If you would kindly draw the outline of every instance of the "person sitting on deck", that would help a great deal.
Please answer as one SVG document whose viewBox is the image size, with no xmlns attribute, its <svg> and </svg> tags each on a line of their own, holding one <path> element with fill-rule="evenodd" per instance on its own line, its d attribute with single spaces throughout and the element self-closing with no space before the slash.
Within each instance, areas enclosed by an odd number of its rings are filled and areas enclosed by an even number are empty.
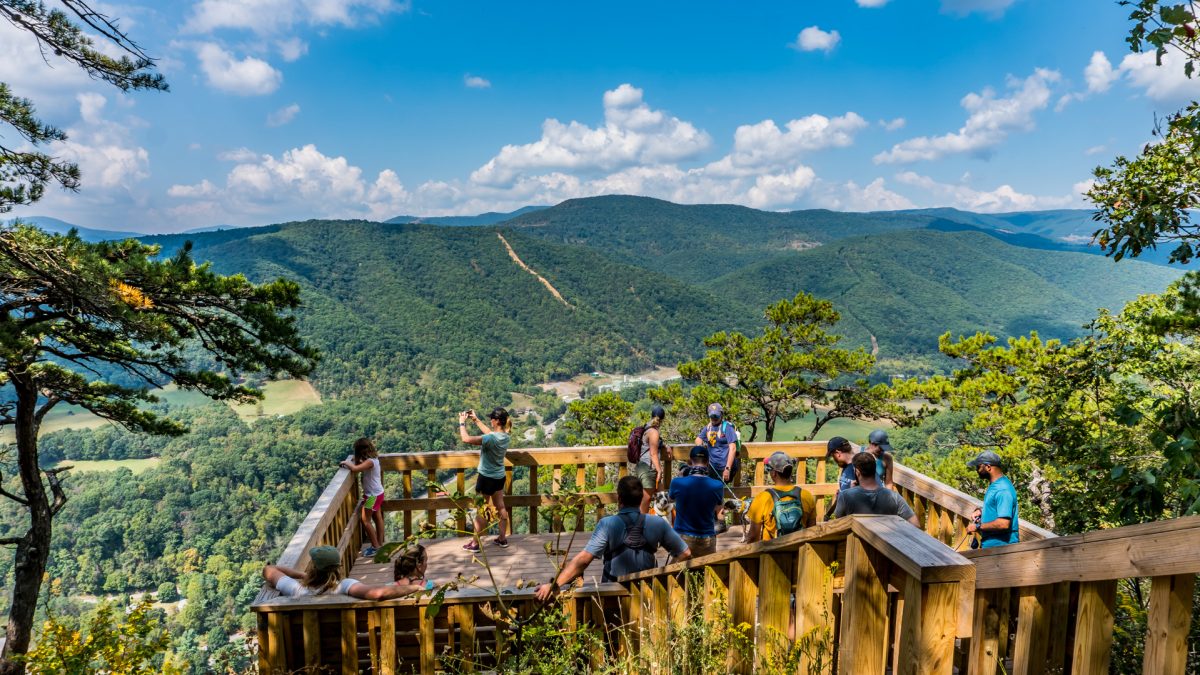
<svg viewBox="0 0 1200 675">
<path fill-rule="evenodd" d="M 744 543 L 766 541 L 816 524 L 816 504 L 814 496 L 808 491 L 796 486 L 793 479 L 794 465 L 791 458 L 784 452 L 775 452 L 763 462 L 774 486 L 758 494 L 751 503 L 748 515 L 749 524 L 743 538 Z"/>
<path fill-rule="evenodd" d="M 689 559 L 692 554 L 682 539 L 662 517 L 640 513 L 643 487 L 637 477 L 627 476 L 618 481 L 617 490 L 619 513 L 601 519 L 584 549 L 571 559 L 554 580 L 537 588 L 535 597 L 543 602 L 549 599 L 562 587 L 579 578 L 594 559 L 600 556 L 604 563 L 602 582 L 612 582 L 622 576 L 650 569 L 657 565 L 655 554 L 660 545 L 666 549 L 675 562 Z"/>
<path fill-rule="evenodd" d="M 858 485 L 839 493 L 835 508 L 835 518 L 850 515 L 897 515 L 907 520 L 915 526 L 919 526 L 919 522 L 912 509 L 898 493 L 880 485 L 876 473 L 876 458 L 872 453 L 864 452 L 855 454 L 852 462 Z"/>
<path fill-rule="evenodd" d="M 403 587 L 410 587 L 414 590 L 424 589 L 428 590 L 434 587 L 434 582 L 425 578 L 427 566 L 427 552 L 424 546 L 419 544 L 412 548 L 406 549 L 396 558 L 393 569 L 394 586 Z"/>
<path fill-rule="evenodd" d="M 966 528 L 969 534 L 979 533 L 982 549 L 1019 542 L 1019 522 L 1016 490 L 1011 481 L 1004 473 L 1002 460 L 999 455 L 991 451 L 986 451 L 981 453 L 967 465 L 975 469 L 982 480 L 986 480 L 989 484 L 984 497 L 982 509 L 976 508 L 974 512 L 974 521 Z"/>
<path fill-rule="evenodd" d="M 876 429 L 869 434 L 868 443 L 864 450 L 876 456 L 876 476 L 884 487 L 894 490 L 893 469 L 894 463 L 892 449 L 890 445 L 887 432 L 881 429 Z"/>
<path fill-rule="evenodd" d="M 724 486 L 722 482 L 710 476 L 709 451 L 704 445 L 697 445 L 691 449 L 686 473 L 671 482 L 669 498 L 674 501 L 676 514 L 673 527 L 687 545 L 693 558 L 716 552 L 716 533 L 713 515 L 716 507 L 722 503 Z"/>
<path fill-rule="evenodd" d="M 281 595 L 290 597 L 329 594 L 342 594 L 366 600 L 382 600 L 403 597 L 423 588 L 409 584 L 380 586 L 369 585 L 352 578 L 342 578 L 341 555 L 336 547 L 320 546 L 309 550 L 310 564 L 306 572 L 278 565 L 266 565 L 262 572 L 264 579 L 278 590 Z"/>
</svg>

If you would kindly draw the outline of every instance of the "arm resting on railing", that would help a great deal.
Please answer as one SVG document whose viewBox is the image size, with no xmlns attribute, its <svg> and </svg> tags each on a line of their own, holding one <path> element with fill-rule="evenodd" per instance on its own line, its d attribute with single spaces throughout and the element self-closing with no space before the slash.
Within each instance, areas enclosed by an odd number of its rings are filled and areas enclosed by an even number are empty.
<svg viewBox="0 0 1200 675">
<path fill-rule="evenodd" d="M 544 602 L 551 598 L 560 588 L 569 584 L 581 575 L 595 558 L 593 554 L 585 550 L 576 554 L 561 571 L 555 580 L 549 583 L 540 585 L 536 592 L 536 597 L 539 601 Z"/>
</svg>

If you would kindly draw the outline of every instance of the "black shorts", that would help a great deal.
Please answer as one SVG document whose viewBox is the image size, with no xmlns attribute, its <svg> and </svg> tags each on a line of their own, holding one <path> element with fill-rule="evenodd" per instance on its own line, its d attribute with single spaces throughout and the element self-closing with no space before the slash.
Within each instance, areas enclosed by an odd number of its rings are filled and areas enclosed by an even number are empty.
<svg viewBox="0 0 1200 675">
<path fill-rule="evenodd" d="M 506 482 L 506 478 L 493 478 L 485 476 L 481 474 L 477 474 L 476 487 L 476 493 L 481 495 L 488 496 L 505 489 Z"/>
<path fill-rule="evenodd" d="M 724 466 L 720 467 L 720 471 L 715 465 L 709 464 L 709 476 L 719 481 L 725 482 L 723 479 Z M 729 483 L 732 483 L 733 476 L 740 472 L 741 464 L 740 457 L 735 457 L 731 471 Z"/>
</svg>

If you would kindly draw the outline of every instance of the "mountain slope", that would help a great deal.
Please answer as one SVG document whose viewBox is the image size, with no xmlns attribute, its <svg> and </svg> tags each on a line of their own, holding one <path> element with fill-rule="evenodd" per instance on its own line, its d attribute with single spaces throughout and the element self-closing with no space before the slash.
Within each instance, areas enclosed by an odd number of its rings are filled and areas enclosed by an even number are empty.
<svg viewBox="0 0 1200 675">
<path fill-rule="evenodd" d="M 64 234 L 73 229 L 77 231 L 81 239 L 85 241 L 94 242 L 132 238 L 144 236 L 138 233 L 106 230 L 81 227 L 55 218 L 42 216 L 27 216 L 8 220 L 3 224 L 10 224 L 17 220 L 34 225 L 45 231 L 58 234 Z"/>
</svg>

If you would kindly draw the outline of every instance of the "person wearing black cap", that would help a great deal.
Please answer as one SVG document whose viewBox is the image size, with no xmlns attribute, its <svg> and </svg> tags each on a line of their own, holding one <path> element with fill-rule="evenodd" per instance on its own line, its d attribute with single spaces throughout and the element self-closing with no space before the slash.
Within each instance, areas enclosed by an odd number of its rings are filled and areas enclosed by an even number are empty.
<svg viewBox="0 0 1200 675">
<path fill-rule="evenodd" d="M 664 477 L 661 458 L 664 445 L 661 438 L 660 428 L 665 416 L 665 409 L 660 405 L 655 405 L 651 411 L 651 420 L 645 424 L 641 442 L 641 453 L 638 461 L 634 468 L 634 474 L 642 484 L 643 492 L 641 510 L 642 514 L 648 514 L 654 494 L 661 489 Z"/>
<path fill-rule="evenodd" d="M 853 487 L 857 483 L 852 461 L 855 454 L 852 444 L 846 439 L 836 435 L 827 442 L 827 457 L 833 460 L 841 470 L 838 481 L 838 491 L 826 512 L 825 516 L 826 520 L 832 515 L 836 507 L 837 495 Z"/>
<path fill-rule="evenodd" d="M 716 508 L 722 503 L 724 486 L 722 482 L 711 477 L 709 466 L 709 451 L 705 446 L 697 445 L 691 449 L 689 457 L 690 462 L 684 475 L 671 481 L 669 496 L 675 504 L 674 528 L 691 550 L 694 558 L 716 552 L 716 530 L 713 516 Z"/>
<path fill-rule="evenodd" d="M 974 514 L 976 520 L 966 527 L 969 534 L 979 533 L 980 547 L 987 548 L 1019 542 L 1019 525 L 1017 495 L 1011 480 L 1004 474 L 1003 461 L 997 453 L 985 450 L 967 465 L 975 470 L 982 480 L 986 480 L 989 484 L 984 496 L 982 509 L 976 508 Z"/>
<path fill-rule="evenodd" d="M 893 473 L 893 453 L 891 445 L 890 447 L 887 431 L 880 429 L 875 429 L 869 435 L 866 450 L 876 457 L 876 475 L 878 479 L 886 488 L 894 490 Z"/>
</svg>

